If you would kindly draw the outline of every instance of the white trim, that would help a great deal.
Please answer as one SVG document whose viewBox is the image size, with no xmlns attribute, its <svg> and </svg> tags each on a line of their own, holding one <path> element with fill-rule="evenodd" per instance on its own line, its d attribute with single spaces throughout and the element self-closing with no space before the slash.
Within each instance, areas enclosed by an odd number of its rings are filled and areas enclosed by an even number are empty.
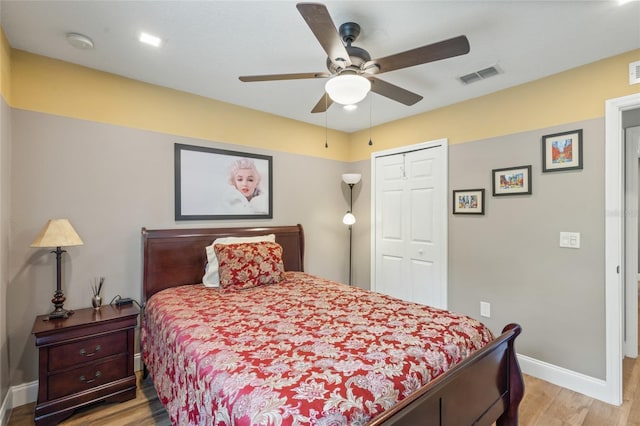
<svg viewBox="0 0 640 426">
<path fill-rule="evenodd" d="M 11 409 L 37 401 L 38 381 L 35 381 L 14 386 L 9 389 L 1 407 L 0 408 L 0 425 L 5 426 L 8 422 Z M 142 361 L 140 352 L 134 355 L 134 371 L 138 371 L 142 370 Z"/>
<path fill-rule="evenodd" d="M 638 175 L 638 160 L 640 156 L 640 126 L 625 129 L 624 151 L 625 165 L 624 169 L 625 177 L 624 191 L 625 195 L 624 212 L 624 242 L 625 246 L 624 281 L 625 318 L 624 323 L 624 357 L 638 358 L 638 287 L 636 278 L 638 269 Z"/>
<path fill-rule="evenodd" d="M 605 317 L 606 351 L 605 396 L 602 400 L 615 405 L 620 405 L 622 401 L 622 299 L 621 276 L 618 271 L 622 264 L 622 178 L 621 174 L 622 166 L 622 111 L 640 106 L 640 94 L 605 101 Z"/>
<path fill-rule="evenodd" d="M 12 404 L 11 399 L 12 399 L 12 395 L 11 391 L 8 391 L 0 407 L 0 425 L 5 426 L 8 424 L 9 417 L 9 413 L 10 411 L 8 407 Z"/>
<path fill-rule="evenodd" d="M 517 356 L 523 373 L 546 381 L 558 386 L 568 389 L 605 402 L 609 402 L 609 393 L 605 380 L 595 378 L 538 360 L 531 358 L 527 356 L 518 354 Z"/>
</svg>

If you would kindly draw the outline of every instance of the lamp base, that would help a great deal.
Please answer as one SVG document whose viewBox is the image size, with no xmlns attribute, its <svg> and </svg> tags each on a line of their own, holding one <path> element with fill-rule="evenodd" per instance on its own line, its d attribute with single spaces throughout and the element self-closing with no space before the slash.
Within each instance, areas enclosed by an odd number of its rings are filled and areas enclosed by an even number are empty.
<svg viewBox="0 0 640 426">
<path fill-rule="evenodd" d="M 72 310 L 68 310 L 60 308 L 60 310 L 57 309 L 51 312 L 45 320 L 60 319 L 65 319 L 67 318 L 75 312 Z"/>
<path fill-rule="evenodd" d="M 65 299 L 64 295 L 58 285 L 58 288 L 54 294 L 52 302 L 56 308 L 48 315 L 48 320 L 61 318 L 66 319 L 75 312 L 72 310 L 67 310 L 63 308 L 63 304 L 66 299 Z"/>
</svg>

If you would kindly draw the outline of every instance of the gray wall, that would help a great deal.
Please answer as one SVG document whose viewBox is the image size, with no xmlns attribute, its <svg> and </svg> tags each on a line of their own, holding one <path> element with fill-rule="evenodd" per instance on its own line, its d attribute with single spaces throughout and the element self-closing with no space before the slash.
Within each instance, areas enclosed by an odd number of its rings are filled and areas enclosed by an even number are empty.
<svg viewBox="0 0 640 426">
<path fill-rule="evenodd" d="M 11 385 L 36 380 L 36 353 L 30 331 L 35 315 L 48 312 L 55 283 L 55 262 L 48 250 L 30 249 L 29 245 L 49 217 L 69 217 L 86 244 L 69 248 L 64 258 L 63 274 L 67 306 L 74 308 L 89 306 L 89 280 L 94 276 L 106 275 L 105 299 L 118 295 L 140 298 L 140 228 L 304 223 L 307 245 L 305 266 L 308 272 L 346 282 L 348 270 L 348 231 L 340 220 L 348 205 L 348 187 L 340 182 L 342 172 L 362 172 L 364 180 L 354 188 L 354 284 L 369 289 L 370 267 L 370 160 L 350 164 L 278 152 L 255 150 L 250 151 L 274 156 L 274 219 L 270 221 L 176 223 L 173 219 L 173 146 L 174 142 L 239 150 L 246 148 L 13 109 L 12 120 L 11 230 L 8 282 L 7 330 L 10 346 Z M 491 302 L 492 318 L 483 320 L 497 333 L 506 322 L 517 321 L 525 328 L 516 348 L 524 355 L 598 378 L 604 378 L 604 221 L 604 118 L 449 146 L 449 193 L 454 189 L 485 187 L 487 214 L 477 217 L 453 215 L 449 216 L 449 309 L 479 317 L 479 301 Z M 584 169 L 580 171 L 541 173 L 541 135 L 579 128 L 584 130 Z M 496 168 L 532 164 L 533 195 L 506 197 L 491 197 L 491 169 Z M 558 248 L 559 231 L 582 232 L 582 249 L 576 250 Z"/>
<path fill-rule="evenodd" d="M 518 342 L 518 352 L 536 359 L 604 380 L 605 368 L 604 257 L 604 119 L 596 119 L 454 146 L 450 146 L 450 189 L 486 187 L 486 215 L 476 217 L 451 215 L 449 226 L 449 305 L 451 309 L 478 315 L 480 301 L 490 302 L 492 317 L 484 320 L 494 331 L 511 321 L 520 323 L 524 331 Z M 583 147 L 584 169 L 575 171 L 542 173 L 541 135 L 583 128 Z M 492 197 L 491 169 L 532 164 L 532 195 Z M 561 231 L 581 232 L 581 249 L 559 248 L 559 235 Z"/>
<path fill-rule="evenodd" d="M 69 247 L 63 258 L 63 285 L 68 308 L 90 307 L 90 280 L 97 276 L 105 276 L 104 300 L 110 301 L 116 294 L 141 299 L 141 259 L 140 228 L 149 228 L 304 224 L 306 242 L 305 267 L 308 272 L 346 283 L 348 263 L 348 236 L 340 220 L 345 211 L 339 183 L 347 165 L 341 162 L 217 143 L 13 109 L 12 226 L 8 293 L 7 320 L 10 345 L 11 384 L 15 385 L 37 379 L 37 356 L 30 332 L 36 315 L 46 313 L 52 309 L 50 300 L 55 288 L 55 257 L 46 249 L 29 248 L 30 244 L 49 218 L 68 217 L 84 241 L 84 246 Z M 274 220 L 223 222 L 217 221 L 176 223 L 174 219 L 173 146 L 175 142 L 273 155 L 274 172 Z"/>
<path fill-rule="evenodd" d="M 10 185 L 11 157 L 11 109 L 0 95 L 0 403 L 5 400 L 8 390 L 10 381 L 9 374 L 9 351 L 7 321 L 7 285 L 9 278 L 8 260 L 9 256 L 10 218 L 10 196 L 11 192 Z"/>
<path fill-rule="evenodd" d="M 604 118 L 581 122 L 473 142 L 449 146 L 449 204 L 452 190 L 485 188 L 486 213 L 482 216 L 453 215 L 449 206 L 449 309 L 481 319 L 497 334 L 509 321 L 522 324 L 523 332 L 517 343 L 518 352 L 538 360 L 601 379 L 605 379 L 604 255 Z M 583 128 L 584 169 L 577 171 L 542 173 L 541 139 L 543 135 Z M 363 171 L 363 183 L 353 208 L 359 220 L 353 227 L 358 239 L 355 245 L 358 251 L 355 261 L 357 285 L 368 288 L 370 273 L 370 161 L 355 163 L 354 168 Z M 491 169 L 532 164 L 532 195 L 492 197 Z M 570 249 L 559 247 L 559 231 L 581 232 L 581 249 Z M 491 318 L 480 318 L 480 300 L 491 303 Z"/>
</svg>

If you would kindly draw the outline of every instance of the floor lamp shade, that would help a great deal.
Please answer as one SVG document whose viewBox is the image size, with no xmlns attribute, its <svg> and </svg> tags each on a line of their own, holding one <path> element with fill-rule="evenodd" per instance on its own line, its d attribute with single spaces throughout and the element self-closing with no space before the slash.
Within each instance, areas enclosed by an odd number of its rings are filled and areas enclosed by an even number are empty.
<svg viewBox="0 0 640 426">
<path fill-rule="evenodd" d="M 55 308 L 49 315 L 49 319 L 62 318 L 66 318 L 74 312 L 63 308 L 65 298 L 61 288 L 61 256 L 65 251 L 61 247 L 84 245 L 83 242 L 68 220 L 69 219 L 53 219 L 48 221 L 40 233 L 32 243 L 30 247 L 54 247 L 57 249 L 51 252 L 56 254 L 57 272 L 57 287 L 52 300 Z"/>
</svg>

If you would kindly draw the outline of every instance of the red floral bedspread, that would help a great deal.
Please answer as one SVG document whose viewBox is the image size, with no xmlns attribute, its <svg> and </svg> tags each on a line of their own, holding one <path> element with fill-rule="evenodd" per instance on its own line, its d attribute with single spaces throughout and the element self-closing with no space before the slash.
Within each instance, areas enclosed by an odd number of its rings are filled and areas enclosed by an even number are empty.
<svg viewBox="0 0 640 426">
<path fill-rule="evenodd" d="M 466 316 L 402 301 L 298 272 L 287 272 L 287 279 L 281 283 L 235 292 L 221 293 L 217 290 L 194 284 L 165 290 L 152 297 L 146 307 L 142 336 L 144 361 L 148 367 L 161 400 L 175 425 L 364 425 L 374 417 L 492 340 L 491 332 L 480 323 Z"/>
</svg>

